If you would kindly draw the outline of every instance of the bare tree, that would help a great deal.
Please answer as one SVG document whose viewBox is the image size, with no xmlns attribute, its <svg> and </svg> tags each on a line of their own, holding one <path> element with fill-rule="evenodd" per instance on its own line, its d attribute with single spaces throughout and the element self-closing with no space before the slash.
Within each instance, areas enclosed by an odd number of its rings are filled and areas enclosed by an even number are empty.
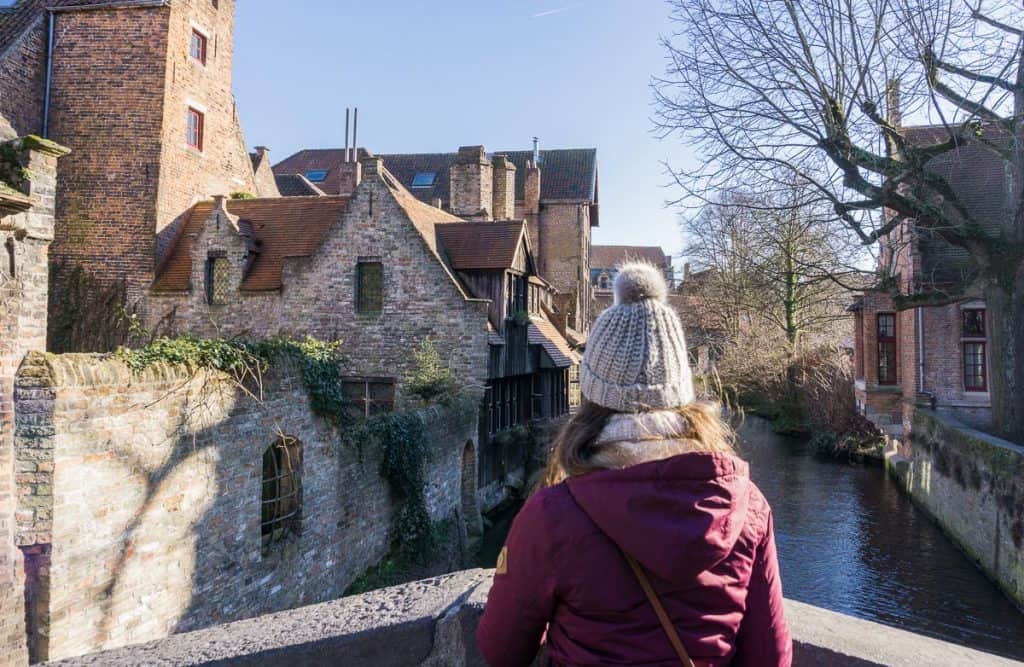
<svg viewBox="0 0 1024 667">
<path fill-rule="evenodd" d="M 688 198 L 704 200 L 745 189 L 752 182 L 783 189 L 795 180 L 813 189 L 815 199 L 829 206 L 851 234 L 865 246 L 896 237 L 911 219 L 915 229 L 967 253 L 974 269 L 961 285 L 936 290 L 923 281 L 895 300 L 900 308 L 952 303 L 979 292 L 984 294 L 991 322 L 993 419 L 996 430 L 1010 439 L 1024 440 L 1024 267 L 1024 27 L 1021 5 L 1004 3 L 990 7 L 953 0 L 670 0 L 676 32 L 663 40 L 670 61 L 666 74 L 654 81 L 658 122 L 665 136 L 678 135 L 697 151 L 700 167 L 675 173 Z M 1002 163 L 1006 192 L 995 213 L 982 214 L 938 165 L 962 158 L 965 151 L 978 151 Z M 901 125 L 901 116 L 937 123 L 927 137 L 910 138 Z"/>
<path fill-rule="evenodd" d="M 834 336 L 837 322 L 847 320 L 844 298 L 862 272 L 858 267 L 863 254 L 858 246 L 837 233 L 837 222 L 828 209 L 803 202 L 804 188 L 795 186 L 774 196 L 756 192 L 732 193 L 723 203 L 706 205 L 698 216 L 683 219 L 683 231 L 687 241 L 686 254 L 698 270 L 708 270 L 697 289 L 704 305 L 732 338 L 754 331 L 762 336 L 766 326 L 783 336 L 787 356 L 794 359 L 800 352 L 805 336 Z"/>
</svg>

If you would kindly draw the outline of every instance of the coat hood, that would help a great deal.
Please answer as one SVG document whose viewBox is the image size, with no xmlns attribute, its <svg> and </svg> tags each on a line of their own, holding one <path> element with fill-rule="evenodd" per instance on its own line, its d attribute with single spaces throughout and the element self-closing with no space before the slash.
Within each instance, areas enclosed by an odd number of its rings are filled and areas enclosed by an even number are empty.
<svg viewBox="0 0 1024 667">
<path fill-rule="evenodd" d="M 566 483 L 577 503 L 595 524 L 622 549 L 633 556 L 651 572 L 669 582 L 683 584 L 693 581 L 695 576 L 717 565 L 731 553 L 746 524 L 752 487 L 747 463 L 729 454 L 694 452 L 614 470 L 605 470 L 570 479 Z"/>
</svg>

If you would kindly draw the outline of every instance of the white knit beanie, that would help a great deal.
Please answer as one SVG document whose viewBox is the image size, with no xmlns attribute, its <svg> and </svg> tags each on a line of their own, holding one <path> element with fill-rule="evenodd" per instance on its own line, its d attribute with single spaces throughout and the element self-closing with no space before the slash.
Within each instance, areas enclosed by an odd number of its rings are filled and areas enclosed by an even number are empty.
<svg viewBox="0 0 1024 667">
<path fill-rule="evenodd" d="M 614 283 L 615 304 L 599 316 L 590 333 L 582 365 L 580 381 L 583 395 L 590 401 L 618 412 L 639 412 L 674 408 L 693 402 L 695 398 L 683 329 L 677 315 L 667 303 L 668 287 L 661 270 L 650 263 L 630 262 L 621 266 Z"/>
</svg>

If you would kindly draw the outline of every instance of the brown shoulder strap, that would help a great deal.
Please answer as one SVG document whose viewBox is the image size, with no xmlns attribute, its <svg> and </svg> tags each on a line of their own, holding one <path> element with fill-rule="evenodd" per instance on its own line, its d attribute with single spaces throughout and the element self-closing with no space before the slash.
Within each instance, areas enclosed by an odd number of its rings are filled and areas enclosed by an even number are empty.
<svg viewBox="0 0 1024 667">
<path fill-rule="evenodd" d="M 684 646 L 673 624 L 651 584 L 643 568 L 633 556 L 623 551 L 623 555 L 629 564 L 655 612 L 665 632 L 684 667 L 695 667 Z"/>
</svg>

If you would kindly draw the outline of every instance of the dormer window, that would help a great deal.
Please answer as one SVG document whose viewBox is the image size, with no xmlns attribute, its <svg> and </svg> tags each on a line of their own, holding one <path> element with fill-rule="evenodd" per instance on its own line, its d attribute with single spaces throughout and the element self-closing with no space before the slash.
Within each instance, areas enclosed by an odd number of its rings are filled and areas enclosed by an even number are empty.
<svg viewBox="0 0 1024 667">
<path fill-rule="evenodd" d="M 315 183 L 321 183 L 325 181 L 328 174 L 328 170 L 314 170 L 306 172 L 305 176 L 310 182 Z"/>
<path fill-rule="evenodd" d="M 190 55 L 192 59 L 205 66 L 207 62 L 207 58 L 208 38 L 202 33 L 193 28 L 192 32 L 190 46 Z"/>
<path fill-rule="evenodd" d="M 205 116 L 201 111 L 189 106 L 187 116 L 187 132 L 186 139 L 188 147 L 201 152 L 203 148 L 205 125 Z"/>
</svg>

